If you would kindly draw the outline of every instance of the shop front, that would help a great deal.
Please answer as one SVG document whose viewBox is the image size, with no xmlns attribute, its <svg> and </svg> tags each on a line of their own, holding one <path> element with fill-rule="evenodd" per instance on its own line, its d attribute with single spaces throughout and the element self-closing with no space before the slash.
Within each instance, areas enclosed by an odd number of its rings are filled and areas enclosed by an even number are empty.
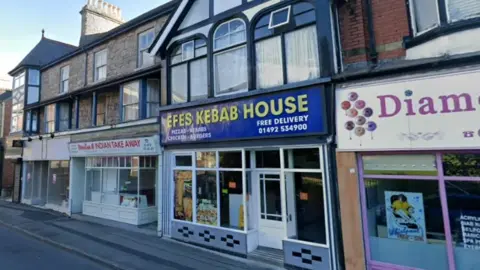
<svg viewBox="0 0 480 270">
<path fill-rule="evenodd" d="M 157 136 L 149 137 L 89 142 L 71 143 L 69 147 L 72 160 L 72 212 L 137 225 L 153 223 L 157 221 L 157 199 L 156 192 L 158 159 L 159 149 Z"/>
<path fill-rule="evenodd" d="M 184 106 L 180 108 L 166 108 L 161 111 L 161 141 L 164 148 L 163 180 L 160 189 L 163 207 L 159 211 L 159 230 L 175 239 L 244 256 L 258 249 L 266 248 L 283 251 L 285 264 L 311 269 L 335 269 L 332 237 L 330 167 L 331 155 L 325 103 L 325 87 L 320 86 L 310 88 L 248 96 L 231 101 L 198 106 Z"/>
<path fill-rule="evenodd" d="M 351 208 L 350 218 L 342 219 L 342 223 L 359 224 L 362 228 L 364 248 L 368 269 L 408 269 L 455 270 L 478 269 L 480 258 L 480 128 L 477 123 L 480 93 L 478 89 L 480 70 L 469 70 L 385 80 L 369 83 L 342 85 L 337 90 L 337 121 L 338 147 L 337 160 L 339 176 L 341 207 L 347 209 L 353 204 L 348 201 L 359 197 L 360 207 Z M 344 234 L 351 234 L 356 228 L 344 226 Z M 357 187 L 358 197 L 348 185 Z M 357 216 L 361 221 L 355 220 Z"/>
<path fill-rule="evenodd" d="M 48 139 L 29 141 L 24 141 L 23 157 L 22 188 L 22 203 L 50 209 L 69 214 L 70 212 L 70 157 L 68 151 L 68 144 L 70 140 L 69 136 L 60 138 Z"/>
</svg>

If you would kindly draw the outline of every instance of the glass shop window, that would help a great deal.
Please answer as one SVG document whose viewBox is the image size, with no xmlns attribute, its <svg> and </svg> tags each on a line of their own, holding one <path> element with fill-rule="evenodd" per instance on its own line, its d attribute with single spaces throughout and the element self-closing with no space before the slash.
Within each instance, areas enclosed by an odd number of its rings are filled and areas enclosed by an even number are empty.
<svg viewBox="0 0 480 270">
<path fill-rule="evenodd" d="M 192 209 L 193 202 L 192 189 L 193 185 L 192 176 L 192 171 L 182 170 L 174 170 L 174 185 L 175 189 L 174 194 L 174 218 L 178 220 L 193 221 L 193 207 Z"/>
<path fill-rule="evenodd" d="M 197 214 L 196 219 L 197 223 L 210 225 L 214 226 L 218 226 L 218 213 L 217 192 L 217 188 L 216 171 L 197 171 L 196 173 L 197 179 L 196 187 L 197 191 L 196 214 Z"/>
<path fill-rule="evenodd" d="M 70 180 L 69 169 L 69 161 L 50 161 L 49 180 L 47 192 L 47 203 L 56 205 L 61 206 L 65 208 L 68 207 L 69 199 L 69 184 Z"/>
<path fill-rule="evenodd" d="M 445 235 L 438 182 L 436 180 L 426 181 L 407 179 L 396 180 L 390 179 L 365 179 L 369 238 L 372 260 L 422 269 L 448 269 Z M 413 254 L 421 254 L 421 256 L 413 256 Z"/>
<path fill-rule="evenodd" d="M 221 221 L 221 227 L 231 228 L 243 230 L 244 226 L 243 219 L 243 213 L 244 209 L 243 204 L 243 195 L 242 176 L 242 172 L 230 171 L 220 171 L 220 189 L 221 187 L 220 207 L 221 211 L 220 215 Z"/>
</svg>

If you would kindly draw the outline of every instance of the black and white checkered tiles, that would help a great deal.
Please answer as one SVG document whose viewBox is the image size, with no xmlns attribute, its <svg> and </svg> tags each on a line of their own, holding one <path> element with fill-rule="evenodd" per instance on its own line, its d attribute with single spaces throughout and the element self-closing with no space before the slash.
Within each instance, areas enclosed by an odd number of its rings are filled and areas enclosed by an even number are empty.
<svg viewBox="0 0 480 270">
<path fill-rule="evenodd" d="M 178 232 L 184 236 L 182 237 L 188 238 L 189 238 L 189 237 L 194 235 L 194 231 L 188 230 L 190 229 L 186 226 L 183 227 L 178 229 Z"/>
<path fill-rule="evenodd" d="M 215 240 L 215 236 L 210 234 L 210 231 L 208 230 L 204 230 L 203 232 L 199 233 L 199 237 L 203 238 L 205 242 L 210 242 L 211 240 Z"/>
<path fill-rule="evenodd" d="M 226 245 L 226 246 L 232 248 L 236 246 L 234 245 L 240 245 L 240 241 L 234 239 L 233 235 L 228 234 L 226 237 L 221 237 L 221 241 L 227 244 Z"/>
<path fill-rule="evenodd" d="M 313 255 L 311 250 L 302 248 L 300 252 L 293 251 L 292 254 L 293 257 L 297 257 L 302 259 L 302 263 L 308 264 L 311 265 L 314 261 L 318 262 L 322 262 L 322 257 L 314 255 Z"/>
</svg>

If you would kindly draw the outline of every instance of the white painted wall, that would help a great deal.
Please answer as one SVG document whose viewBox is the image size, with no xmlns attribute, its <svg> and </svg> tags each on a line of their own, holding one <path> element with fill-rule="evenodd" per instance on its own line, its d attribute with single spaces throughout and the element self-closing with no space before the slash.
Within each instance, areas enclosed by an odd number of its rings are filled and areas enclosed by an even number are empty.
<svg viewBox="0 0 480 270">
<path fill-rule="evenodd" d="M 35 140 L 31 142 L 25 141 L 25 145 L 23 155 L 23 159 L 26 161 L 31 161 L 38 160 L 36 161 L 45 160 L 69 160 L 70 158 L 69 150 L 68 145 L 70 141 L 70 137 L 68 137 L 49 139 L 45 138 L 48 135 L 45 136 L 43 140 Z"/>
<path fill-rule="evenodd" d="M 183 20 L 179 28 L 180 30 L 209 18 L 209 15 L 210 1 L 204 0 L 196 0 L 192 5 L 192 6 L 187 14 Z M 224 1 L 227 2 L 229 1 Z"/>
<path fill-rule="evenodd" d="M 406 59 L 410 60 L 417 59 L 435 57 L 446 55 L 454 55 L 473 52 L 480 51 L 480 43 L 475 41 L 479 40 L 480 34 L 480 27 L 475 29 L 467 30 L 444 36 L 434 39 L 430 41 L 411 48 L 407 50 L 406 55 Z"/>
<path fill-rule="evenodd" d="M 233 8 L 241 5 L 242 4 L 242 0 L 227 0 L 229 1 L 223 0 L 215 0 L 213 1 L 214 5 L 214 15 L 218 14 Z"/>
</svg>

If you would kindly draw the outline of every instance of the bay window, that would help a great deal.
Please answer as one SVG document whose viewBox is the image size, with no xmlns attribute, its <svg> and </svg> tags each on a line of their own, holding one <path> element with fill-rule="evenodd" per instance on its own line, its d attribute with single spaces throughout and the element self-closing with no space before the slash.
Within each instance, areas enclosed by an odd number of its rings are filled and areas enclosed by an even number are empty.
<svg viewBox="0 0 480 270">
<path fill-rule="evenodd" d="M 140 81 L 135 81 L 122 86 L 123 92 L 123 105 L 122 103 L 123 111 L 123 121 L 127 121 L 138 120 L 139 118 L 140 85 Z"/>
<path fill-rule="evenodd" d="M 12 110 L 11 127 L 10 132 L 13 133 L 18 132 L 23 130 L 23 112 L 25 97 L 25 72 L 21 72 L 21 73 L 14 77 L 13 83 L 12 100 Z"/>
<path fill-rule="evenodd" d="M 240 19 L 233 19 L 233 20 L 220 24 L 216 29 L 213 36 L 213 49 L 214 53 L 213 58 L 214 90 L 216 96 L 238 92 L 247 91 L 248 87 L 248 73 L 247 56 L 246 33 L 246 29 L 245 22 Z"/>
<path fill-rule="evenodd" d="M 317 38 L 315 9 L 312 4 L 303 2 L 289 6 L 284 7 L 260 17 L 256 22 L 254 33 L 255 40 L 256 80 L 258 88 L 267 88 L 284 84 L 308 80 L 315 79 L 320 77 L 320 63 Z"/>
<path fill-rule="evenodd" d="M 170 59 L 171 85 L 170 84 L 171 92 L 170 104 L 176 104 L 208 98 L 207 46 L 205 39 L 196 39 L 184 43 L 175 47 L 172 51 Z"/>
<path fill-rule="evenodd" d="M 28 72 L 28 77 L 27 98 L 27 104 L 32 104 L 38 102 L 40 97 L 40 72 L 39 70 L 29 69 Z"/>
<path fill-rule="evenodd" d="M 480 17 L 480 2 L 476 0 L 410 0 L 410 9 L 412 21 L 412 27 L 415 35 L 420 35 L 432 29 L 460 21 L 471 19 L 476 17 Z"/>
</svg>

